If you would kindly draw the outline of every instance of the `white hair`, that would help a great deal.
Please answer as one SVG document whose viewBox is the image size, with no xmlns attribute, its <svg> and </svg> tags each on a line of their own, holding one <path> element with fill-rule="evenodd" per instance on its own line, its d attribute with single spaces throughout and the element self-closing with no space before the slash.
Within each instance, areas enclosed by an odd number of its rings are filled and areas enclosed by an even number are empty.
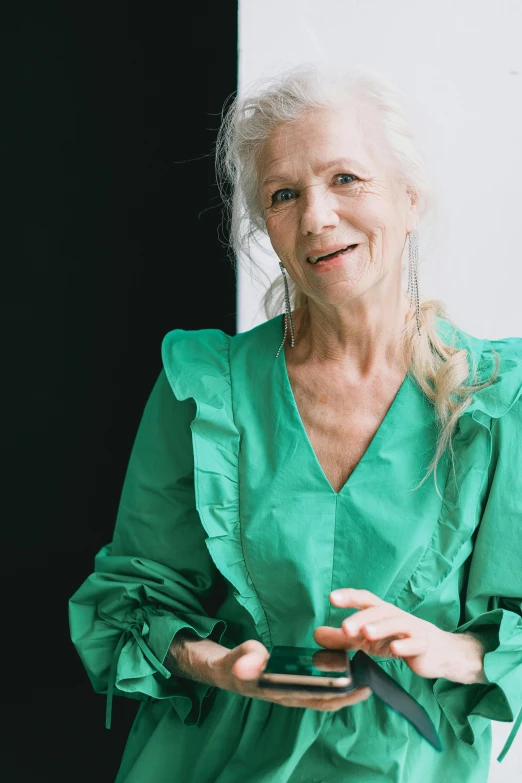
<svg viewBox="0 0 522 783">
<path fill-rule="evenodd" d="M 343 71 L 309 64 L 288 69 L 274 77 L 257 80 L 241 97 L 237 95 L 224 114 L 216 144 L 216 171 L 218 185 L 228 217 L 229 247 L 232 263 L 246 263 L 250 271 L 265 276 L 268 285 L 262 302 L 269 319 L 284 309 L 284 285 L 282 275 L 272 282 L 252 253 L 252 244 L 262 247 L 260 239 L 267 234 L 257 164 L 265 142 L 277 126 L 295 121 L 311 110 L 371 107 L 372 131 L 367 140 L 370 150 L 384 161 L 397 187 L 401 183 L 416 193 L 422 254 L 426 257 L 438 220 L 435 186 L 424 156 L 414 138 L 412 115 L 408 110 L 408 100 L 395 84 L 373 69 L 358 64 Z M 437 332 L 435 320 L 439 316 L 458 329 L 446 313 L 445 304 L 438 300 L 421 301 L 421 336 L 416 333 L 415 309 L 411 308 L 401 339 L 401 348 L 410 374 L 435 406 L 439 428 L 439 435 L 435 454 L 422 485 L 433 470 L 437 490 L 436 470 L 439 459 L 448 446 L 453 459 L 451 440 L 458 418 L 471 402 L 473 392 L 492 383 L 498 373 L 499 359 L 491 377 L 483 384 L 476 383 L 476 369 L 472 351 L 445 344 Z M 307 295 L 287 276 L 292 306 L 296 308 L 307 303 Z"/>
</svg>

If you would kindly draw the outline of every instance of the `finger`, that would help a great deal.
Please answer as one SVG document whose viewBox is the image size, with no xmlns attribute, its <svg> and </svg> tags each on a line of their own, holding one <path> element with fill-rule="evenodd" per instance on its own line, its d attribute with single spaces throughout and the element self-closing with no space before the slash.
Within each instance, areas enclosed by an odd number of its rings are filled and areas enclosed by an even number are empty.
<svg viewBox="0 0 522 783">
<path fill-rule="evenodd" d="M 257 680 L 264 667 L 264 661 L 260 659 L 254 654 L 249 654 L 237 660 L 232 667 L 232 673 L 239 679 L 244 681 Z"/>
<path fill-rule="evenodd" d="M 354 704 L 367 699 L 374 694 L 371 689 L 372 688 L 364 686 L 356 689 L 349 694 L 350 699 L 346 704 Z"/>
<path fill-rule="evenodd" d="M 363 624 L 361 628 L 361 633 L 367 638 L 371 640 L 378 640 L 398 635 L 411 636 L 415 635 L 415 630 L 412 626 L 411 619 L 405 614 L 386 618 L 370 623 Z"/>
<path fill-rule="evenodd" d="M 356 611 L 351 615 L 343 620 L 341 625 L 342 629 L 349 637 L 354 636 L 361 632 L 362 627 L 370 623 L 377 623 L 391 616 L 398 616 L 400 610 L 388 603 L 384 603 L 368 609 Z M 406 613 L 401 613 L 407 617 Z"/>
<path fill-rule="evenodd" d="M 335 628 L 328 626 L 319 626 L 314 629 L 313 637 L 316 642 L 323 647 L 330 649 L 349 649 L 350 642 L 346 635 L 341 628 Z"/>
<path fill-rule="evenodd" d="M 234 675 L 240 679 L 245 681 L 256 680 L 264 669 L 269 656 L 268 652 L 264 646 L 256 642 L 252 643 L 249 641 L 240 646 L 238 650 L 240 656 L 232 665 L 231 670 Z"/>
<path fill-rule="evenodd" d="M 324 693 L 315 695 L 308 692 L 296 691 L 275 691 L 263 688 L 263 699 L 273 701 L 284 706 L 307 708 L 323 711 L 334 711 L 367 699 L 373 694 L 369 687 L 362 687 L 356 689 L 348 694 L 337 695 Z"/>
<path fill-rule="evenodd" d="M 368 608 L 385 602 L 377 596 L 369 591 L 360 589 L 350 588 L 341 588 L 330 593 L 330 601 L 334 606 L 343 607 Z"/>
<path fill-rule="evenodd" d="M 427 644 L 426 640 L 419 637 L 394 640 L 389 645 L 392 652 L 396 655 L 402 658 L 411 657 L 424 654 L 427 649 Z"/>
<path fill-rule="evenodd" d="M 336 711 L 348 706 L 351 706 L 367 699 L 373 694 L 369 687 L 362 687 L 353 691 L 345 697 L 327 700 L 324 700 L 314 708 L 324 711 Z"/>
<path fill-rule="evenodd" d="M 275 689 L 263 687 L 259 689 L 262 694 L 272 700 L 282 701 L 286 702 L 291 700 L 314 705 L 326 700 L 337 700 L 346 698 L 347 694 L 343 693 L 331 693 L 319 692 L 315 693 L 311 690 L 306 691 L 287 689 Z"/>
</svg>

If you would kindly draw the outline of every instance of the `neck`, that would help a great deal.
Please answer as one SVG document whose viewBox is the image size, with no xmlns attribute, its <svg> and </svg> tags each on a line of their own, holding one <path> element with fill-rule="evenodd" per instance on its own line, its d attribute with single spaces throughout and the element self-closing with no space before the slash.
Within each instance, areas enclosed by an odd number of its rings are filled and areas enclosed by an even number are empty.
<svg viewBox="0 0 522 783">
<path fill-rule="evenodd" d="M 296 335 L 296 346 L 287 352 L 296 364 L 313 362 L 319 365 L 334 365 L 341 375 L 362 380 L 380 373 L 386 369 L 407 371 L 403 364 L 400 338 L 410 306 L 402 291 L 395 302 L 387 302 L 386 308 L 375 306 L 371 308 L 356 305 L 341 308 L 320 304 L 310 299 L 293 313 Z"/>
</svg>

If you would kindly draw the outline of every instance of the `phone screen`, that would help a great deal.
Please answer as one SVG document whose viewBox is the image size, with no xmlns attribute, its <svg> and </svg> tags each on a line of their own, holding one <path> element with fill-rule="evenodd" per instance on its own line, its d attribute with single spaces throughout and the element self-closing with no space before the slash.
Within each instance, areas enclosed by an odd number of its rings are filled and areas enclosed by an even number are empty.
<svg viewBox="0 0 522 783">
<path fill-rule="evenodd" d="M 347 652 L 343 650 L 336 650 L 286 646 L 273 646 L 263 674 L 268 675 L 272 674 L 287 676 L 290 680 L 295 677 L 331 680 L 335 679 L 350 680 L 350 660 Z"/>
</svg>

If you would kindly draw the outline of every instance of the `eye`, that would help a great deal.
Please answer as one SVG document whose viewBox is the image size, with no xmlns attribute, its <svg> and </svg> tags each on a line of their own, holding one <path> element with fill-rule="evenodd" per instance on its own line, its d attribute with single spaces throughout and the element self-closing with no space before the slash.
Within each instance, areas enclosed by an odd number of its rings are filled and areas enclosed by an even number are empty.
<svg viewBox="0 0 522 783">
<path fill-rule="evenodd" d="M 295 192 L 291 190 L 286 188 L 275 191 L 272 195 L 271 198 L 272 203 L 281 202 L 285 201 L 292 200 L 292 195 Z"/>
<path fill-rule="evenodd" d="M 352 178 L 352 182 L 358 178 L 354 175 L 345 173 L 341 173 L 336 175 L 336 178 Z M 344 181 L 339 184 L 351 184 L 351 182 L 348 182 Z"/>
<path fill-rule="evenodd" d="M 294 200 L 296 196 L 295 191 L 286 188 L 275 191 L 271 196 L 271 204 L 286 202 L 287 201 Z M 336 174 L 334 179 L 340 179 L 346 180 L 340 182 L 341 185 L 345 185 L 350 184 L 358 178 L 354 175 L 345 173 Z M 346 181 L 347 177 L 350 181 Z"/>
</svg>

